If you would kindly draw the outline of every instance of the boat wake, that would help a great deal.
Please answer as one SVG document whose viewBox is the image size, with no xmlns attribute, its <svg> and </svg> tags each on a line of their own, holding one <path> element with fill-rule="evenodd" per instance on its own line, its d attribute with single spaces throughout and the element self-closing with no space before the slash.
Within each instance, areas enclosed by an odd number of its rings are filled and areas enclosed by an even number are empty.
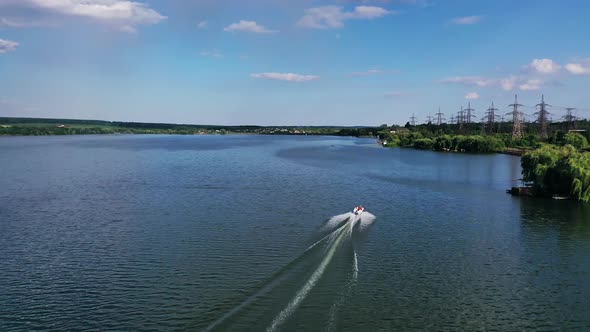
<svg viewBox="0 0 590 332">
<path fill-rule="evenodd" d="M 337 292 L 326 314 L 327 330 L 336 330 L 336 317 L 339 309 L 344 303 L 357 283 L 359 271 L 358 264 L 358 256 L 356 250 L 355 235 L 365 232 L 370 225 L 375 221 L 375 216 L 367 212 L 361 214 L 347 213 L 335 216 L 329 219 L 320 230 L 319 239 L 309 246 L 303 254 L 296 258 L 272 277 L 249 296 L 207 327 L 204 331 L 240 329 L 247 329 L 275 331 L 292 318 L 305 300 L 309 298 L 312 291 L 326 273 L 332 261 L 337 257 L 340 264 L 344 263 L 349 266 L 344 274 L 344 280 L 342 270 L 331 271 L 333 276 L 329 282 L 342 285 L 335 289 L 329 288 Z M 326 301 L 320 296 L 317 301 Z"/>
</svg>

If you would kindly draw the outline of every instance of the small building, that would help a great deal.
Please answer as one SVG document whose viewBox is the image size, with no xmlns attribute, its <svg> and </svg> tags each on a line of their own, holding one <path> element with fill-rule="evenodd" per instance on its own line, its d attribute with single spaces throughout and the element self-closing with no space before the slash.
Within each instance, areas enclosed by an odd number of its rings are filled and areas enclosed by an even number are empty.
<svg viewBox="0 0 590 332">
<path fill-rule="evenodd" d="M 409 132 L 409 129 L 402 127 L 393 127 L 390 129 L 390 133 L 393 134 L 408 132 Z"/>
</svg>

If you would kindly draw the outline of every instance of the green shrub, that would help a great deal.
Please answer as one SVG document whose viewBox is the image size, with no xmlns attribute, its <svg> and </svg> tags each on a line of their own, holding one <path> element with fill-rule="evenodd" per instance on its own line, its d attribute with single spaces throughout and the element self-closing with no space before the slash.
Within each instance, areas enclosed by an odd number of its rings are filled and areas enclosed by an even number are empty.
<svg viewBox="0 0 590 332">
<path fill-rule="evenodd" d="M 556 195 L 571 196 L 578 200 L 586 202 L 590 202 L 590 153 L 577 151 L 572 145 L 568 145 L 561 147 L 557 147 L 547 145 L 524 155 L 521 160 L 523 176 L 524 181 L 531 182 L 536 189 L 542 193 L 549 195 Z"/>
<path fill-rule="evenodd" d="M 432 150 L 434 145 L 434 141 L 432 139 L 426 138 L 419 138 L 421 139 L 416 139 L 414 142 L 414 148 L 419 149 L 428 150 Z"/>
<path fill-rule="evenodd" d="M 586 138 L 582 135 L 578 133 L 568 133 L 564 136 L 563 143 L 565 144 L 569 144 L 579 149 L 588 147 L 588 142 Z"/>
<path fill-rule="evenodd" d="M 452 147 L 452 137 L 449 135 L 443 135 L 436 138 L 435 139 L 433 148 L 438 151 L 447 151 L 451 149 Z"/>
</svg>

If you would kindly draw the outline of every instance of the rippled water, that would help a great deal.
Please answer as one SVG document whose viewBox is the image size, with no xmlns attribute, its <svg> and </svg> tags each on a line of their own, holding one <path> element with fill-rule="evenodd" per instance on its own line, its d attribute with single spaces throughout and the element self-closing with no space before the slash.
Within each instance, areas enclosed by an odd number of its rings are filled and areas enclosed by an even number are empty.
<svg viewBox="0 0 590 332">
<path fill-rule="evenodd" d="M 321 137 L 234 136 L 0 137 L 0 330 L 273 330 L 369 331 L 374 330 L 590 330 L 590 207 L 572 202 L 513 198 L 504 192 L 520 174 L 519 158 L 503 155 L 463 155 L 375 147 L 373 140 Z M 377 219 L 365 228 L 346 219 L 334 224 L 327 221 L 362 203 Z"/>
</svg>

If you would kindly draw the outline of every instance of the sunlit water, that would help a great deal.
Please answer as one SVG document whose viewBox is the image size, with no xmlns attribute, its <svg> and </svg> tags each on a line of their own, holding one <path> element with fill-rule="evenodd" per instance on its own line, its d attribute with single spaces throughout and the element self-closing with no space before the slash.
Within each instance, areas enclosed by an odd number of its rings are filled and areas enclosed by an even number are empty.
<svg viewBox="0 0 590 332">
<path fill-rule="evenodd" d="M 490 330 L 590 330 L 590 207 L 572 202 L 513 198 L 504 192 L 520 177 L 519 158 L 503 155 L 470 155 L 378 148 L 371 139 L 317 137 L 232 136 L 91 136 L 83 137 L 0 137 L 0 330 L 253 330 L 257 331 Z M 346 211 L 363 204 L 369 212 L 357 218 Z"/>
</svg>

